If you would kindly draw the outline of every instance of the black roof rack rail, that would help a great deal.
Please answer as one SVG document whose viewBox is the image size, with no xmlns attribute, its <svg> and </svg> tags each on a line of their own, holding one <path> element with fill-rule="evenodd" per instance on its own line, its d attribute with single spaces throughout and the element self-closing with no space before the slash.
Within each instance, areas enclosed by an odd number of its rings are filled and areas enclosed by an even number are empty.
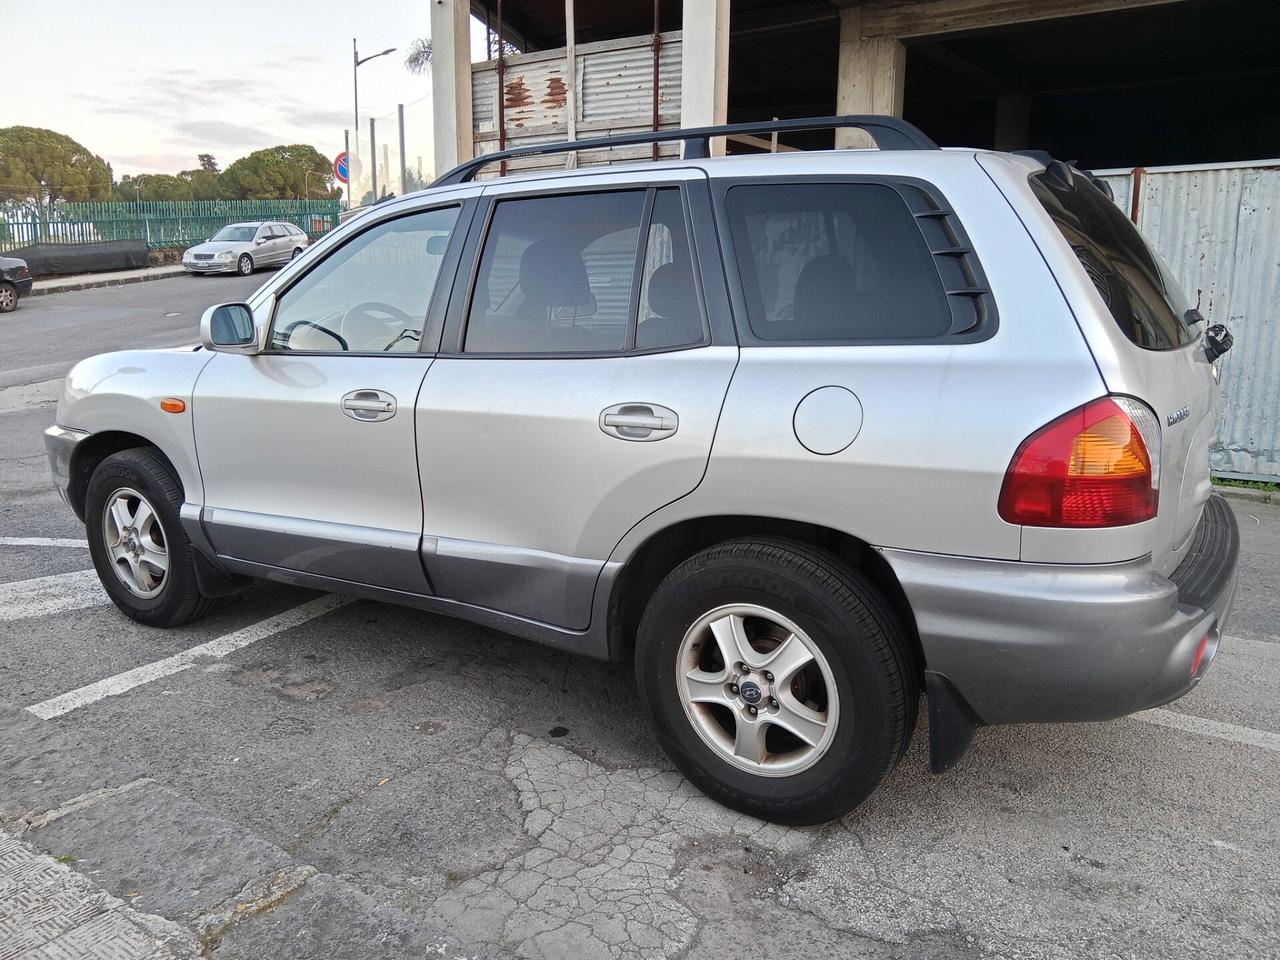
<svg viewBox="0 0 1280 960">
<path fill-rule="evenodd" d="M 433 187 L 470 182 L 481 168 L 491 164 L 526 156 L 678 141 L 685 141 L 684 159 L 704 159 L 710 156 L 710 137 L 751 135 L 822 129 L 857 128 L 867 132 L 880 150 L 937 150 L 937 144 L 915 126 L 895 117 L 874 115 L 849 115 L 752 122 L 662 131 L 650 131 L 566 142 L 522 146 L 483 155 L 463 162 L 434 180 Z"/>
</svg>

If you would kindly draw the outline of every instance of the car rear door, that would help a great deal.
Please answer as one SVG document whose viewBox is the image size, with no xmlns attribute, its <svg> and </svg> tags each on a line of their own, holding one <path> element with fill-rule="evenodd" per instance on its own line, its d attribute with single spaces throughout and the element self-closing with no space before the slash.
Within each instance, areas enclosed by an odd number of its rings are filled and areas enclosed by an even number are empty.
<svg viewBox="0 0 1280 960">
<path fill-rule="evenodd" d="M 572 629 L 588 627 L 595 582 L 617 542 L 642 517 L 696 488 L 705 472 L 717 420 L 738 356 L 713 234 L 704 173 L 665 170 L 661 179 L 638 172 L 489 185 L 476 214 L 452 298 L 442 347 L 417 402 L 417 436 L 424 505 L 424 563 L 438 595 Z"/>
</svg>

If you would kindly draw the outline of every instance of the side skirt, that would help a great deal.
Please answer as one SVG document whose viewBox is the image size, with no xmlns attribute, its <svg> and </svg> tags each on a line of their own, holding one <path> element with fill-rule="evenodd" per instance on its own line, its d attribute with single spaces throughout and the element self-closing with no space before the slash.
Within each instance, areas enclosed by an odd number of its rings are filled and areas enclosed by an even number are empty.
<svg viewBox="0 0 1280 960">
<path fill-rule="evenodd" d="M 606 564 L 596 591 L 597 600 L 590 625 L 586 630 L 573 630 L 458 601 L 316 575 L 218 555 L 217 562 L 230 573 L 401 605 L 468 621 L 557 649 L 598 659 L 607 659 L 609 653 L 606 631 L 608 598 L 612 594 L 613 582 L 621 568 L 621 564 Z"/>
</svg>

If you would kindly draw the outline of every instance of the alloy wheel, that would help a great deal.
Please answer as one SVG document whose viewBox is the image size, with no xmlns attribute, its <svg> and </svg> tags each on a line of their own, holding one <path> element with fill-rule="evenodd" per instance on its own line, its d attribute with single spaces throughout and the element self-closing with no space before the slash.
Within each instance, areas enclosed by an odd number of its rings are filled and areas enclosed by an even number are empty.
<svg viewBox="0 0 1280 960">
<path fill-rule="evenodd" d="M 704 742 L 725 761 L 752 774 L 776 777 L 794 775 L 818 762 L 830 746 L 838 724 L 839 700 L 833 672 L 820 648 L 799 626 L 777 612 L 755 604 L 734 604 L 715 608 L 698 619 L 687 631 L 678 649 L 676 678 L 685 715 Z"/>
<path fill-rule="evenodd" d="M 141 598 L 153 598 L 164 588 L 169 566 L 168 541 L 159 518 L 151 503 L 134 488 L 123 487 L 115 490 L 105 500 L 102 513 L 104 540 L 112 567 L 119 579 L 130 592 Z"/>
</svg>

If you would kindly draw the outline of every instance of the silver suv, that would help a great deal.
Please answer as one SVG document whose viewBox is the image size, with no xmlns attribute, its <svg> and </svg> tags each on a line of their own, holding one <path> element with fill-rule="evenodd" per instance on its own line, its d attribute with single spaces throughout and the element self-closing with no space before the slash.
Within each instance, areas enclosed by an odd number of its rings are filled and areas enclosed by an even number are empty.
<svg viewBox="0 0 1280 960">
<path fill-rule="evenodd" d="M 738 126 L 523 149 L 466 163 L 428 190 L 380 205 L 328 235 L 244 302 L 207 311 L 198 348 L 104 354 L 70 372 L 48 444 L 56 484 L 86 527 L 101 582 L 123 613 L 147 625 L 179 626 L 257 577 L 444 612 L 586 656 L 634 661 L 640 701 L 670 758 L 699 787 L 724 803 L 767 819 L 808 824 L 841 815 L 868 797 L 904 754 L 926 693 L 933 771 L 953 765 L 981 724 L 1102 720 L 1168 702 L 1196 686 L 1214 657 L 1234 591 L 1238 536 L 1232 514 L 1211 492 L 1208 453 L 1217 425 L 1216 355 L 1230 344 L 1224 330 L 1206 331 L 1142 236 L 1086 174 L 1052 159 L 939 148 L 904 122 L 862 116 L 748 126 L 752 133 L 803 126 L 861 126 L 882 149 L 708 158 L 708 139 Z M 590 146 L 611 148 L 682 138 L 684 159 L 473 180 L 481 165 Z"/>
</svg>

